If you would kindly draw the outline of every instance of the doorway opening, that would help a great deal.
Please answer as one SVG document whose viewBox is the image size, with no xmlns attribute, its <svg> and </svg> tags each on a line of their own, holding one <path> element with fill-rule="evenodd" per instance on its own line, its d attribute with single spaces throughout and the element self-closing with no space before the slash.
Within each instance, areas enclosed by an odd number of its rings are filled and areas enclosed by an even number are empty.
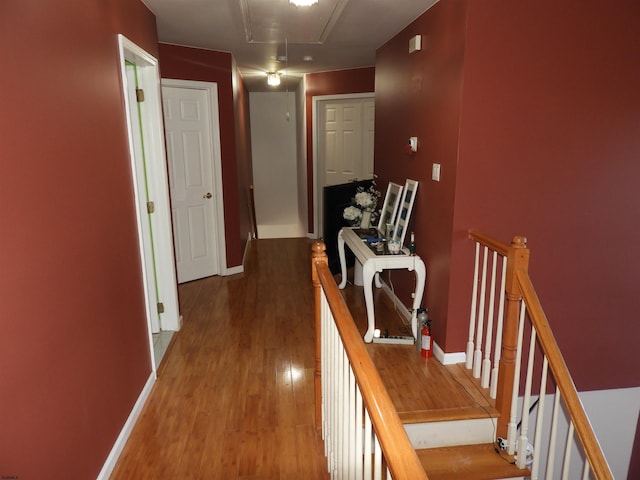
<svg viewBox="0 0 640 480">
<path fill-rule="evenodd" d="M 360 94 L 349 94 L 314 96 L 312 100 L 312 113 L 314 190 L 314 231 L 317 237 L 323 237 L 323 194 L 324 186 L 374 178 L 373 165 L 375 98 L 375 93 L 362 93 Z"/>
<path fill-rule="evenodd" d="M 161 348 L 168 335 L 180 329 L 182 321 L 179 311 L 172 234 L 162 117 L 158 62 L 155 58 L 122 35 L 118 35 L 122 79 L 133 183 L 143 283 L 152 369 L 155 374 L 165 349 Z"/>
</svg>

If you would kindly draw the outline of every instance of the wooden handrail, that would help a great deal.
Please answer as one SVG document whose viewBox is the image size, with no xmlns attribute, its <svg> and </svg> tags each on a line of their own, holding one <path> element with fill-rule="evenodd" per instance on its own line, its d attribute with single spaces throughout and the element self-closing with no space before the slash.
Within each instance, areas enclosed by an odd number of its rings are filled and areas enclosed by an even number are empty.
<svg viewBox="0 0 640 480">
<path fill-rule="evenodd" d="M 394 479 L 429 480 L 409 440 L 397 412 L 367 351 L 359 331 L 328 267 L 324 243 L 316 242 L 312 247 L 312 277 L 317 299 L 323 289 L 356 380 L 360 388 L 364 404 L 368 412 L 389 469 Z M 316 340 L 316 407 L 320 400 L 318 396 L 319 360 L 320 351 Z M 316 303 L 316 328 L 319 328 L 319 302 Z M 316 424 L 318 424 L 318 412 L 316 408 Z M 316 339 L 319 338 L 319 330 L 316 330 Z"/>
<path fill-rule="evenodd" d="M 497 240 L 490 236 L 479 231 L 474 229 L 470 229 L 468 233 L 470 239 L 480 243 L 485 246 L 492 250 L 497 252 L 503 256 L 508 256 L 510 246 L 503 242 Z"/>
<path fill-rule="evenodd" d="M 580 400 L 574 383 L 564 359 L 561 353 L 527 271 L 519 269 L 516 273 L 516 280 L 525 302 L 530 319 L 535 329 L 539 344 L 547 358 L 557 386 L 565 403 L 565 405 L 595 477 L 600 480 L 610 479 L 614 478 Z"/>
<path fill-rule="evenodd" d="M 496 432 L 498 437 L 507 438 L 510 419 L 511 405 L 513 401 L 515 380 L 521 373 L 516 371 L 516 358 L 518 346 L 518 329 L 521 307 L 523 302 L 539 345 L 546 358 L 561 398 L 574 428 L 593 474 L 599 480 L 613 479 L 612 473 L 581 402 L 575 385 L 557 343 L 528 273 L 530 251 L 526 245 L 526 237 L 514 236 L 510 246 L 476 230 L 469 230 L 469 238 L 506 258 L 507 263 L 505 288 L 506 294 L 505 300 L 506 306 L 502 336 L 502 343 L 496 400 L 496 408 L 500 413 Z"/>
</svg>

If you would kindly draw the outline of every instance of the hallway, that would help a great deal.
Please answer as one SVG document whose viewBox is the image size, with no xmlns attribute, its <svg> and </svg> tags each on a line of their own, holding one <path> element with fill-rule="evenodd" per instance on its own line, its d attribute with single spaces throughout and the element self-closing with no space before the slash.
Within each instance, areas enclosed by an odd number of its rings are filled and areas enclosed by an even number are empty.
<svg viewBox="0 0 640 480">
<path fill-rule="evenodd" d="M 115 469 L 111 479 L 320 479 L 327 478 L 322 442 L 314 427 L 313 392 L 314 352 L 313 295 L 310 277 L 310 242 L 306 239 L 253 240 L 249 249 L 244 274 L 225 277 L 214 277 L 179 285 L 180 309 L 184 319 L 183 329 L 176 334 L 159 370 L 158 379 Z"/>
</svg>

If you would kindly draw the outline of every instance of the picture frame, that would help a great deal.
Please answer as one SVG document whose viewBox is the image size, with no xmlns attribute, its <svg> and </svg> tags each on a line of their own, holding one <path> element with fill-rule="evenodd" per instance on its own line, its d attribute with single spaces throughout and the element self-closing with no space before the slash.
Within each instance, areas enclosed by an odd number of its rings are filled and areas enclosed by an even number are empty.
<svg viewBox="0 0 640 480">
<path fill-rule="evenodd" d="M 402 195 L 403 187 L 397 183 L 389 182 L 380 214 L 380 218 L 376 229 L 384 236 L 386 235 L 386 224 L 394 224 L 400 202 Z"/>
<path fill-rule="evenodd" d="M 398 241 L 400 246 L 404 245 L 404 241 L 406 234 L 407 227 L 409 223 L 418 186 L 418 181 L 410 179 L 407 179 L 403 188 L 402 201 L 401 201 L 394 228 L 393 240 Z"/>
</svg>

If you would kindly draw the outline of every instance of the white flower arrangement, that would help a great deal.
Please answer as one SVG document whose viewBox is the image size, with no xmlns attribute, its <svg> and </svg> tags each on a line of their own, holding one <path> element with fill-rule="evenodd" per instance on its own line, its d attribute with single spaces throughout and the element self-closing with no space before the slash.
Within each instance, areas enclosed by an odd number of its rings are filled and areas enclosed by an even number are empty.
<svg viewBox="0 0 640 480">
<path fill-rule="evenodd" d="M 375 185 L 373 185 L 367 189 L 363 187 L 358 187 L 355 195 L 350 206 L 346 207 L 343 212 L 343 218 L 348 221 L 353 225 L 358 224 L 363 215 L 364 212 L 368 212 L 372 213 L 376 210 L 378 199 L 381 195 L 380 192 L 375 189 Z"/>
<path fill-rule="evenodd" d="M 351 222 L 354 222 L 358 220 L 362 217 L 362 211 L 358 208 L 354 206 L 350 206 L 345 208 L 343 214 L 343 218 Z"/>
</svg>

